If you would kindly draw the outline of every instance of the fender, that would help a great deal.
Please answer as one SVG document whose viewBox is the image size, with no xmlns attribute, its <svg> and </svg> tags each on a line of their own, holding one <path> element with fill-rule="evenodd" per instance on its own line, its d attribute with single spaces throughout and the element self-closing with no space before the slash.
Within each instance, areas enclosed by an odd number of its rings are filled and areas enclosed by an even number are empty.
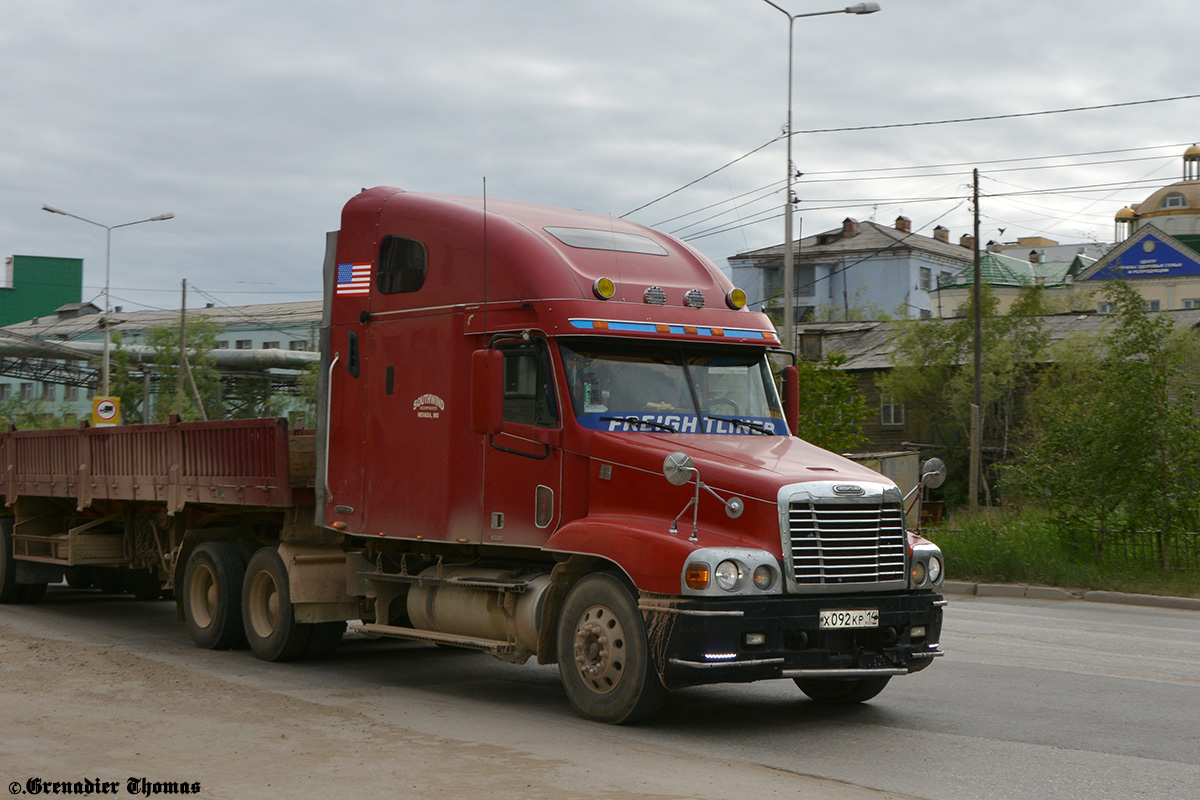
<svg viewBox="0 0 1200 800">
<path fill-rule="evenodd" d="M 629 516 L 607 515 L 594 515 L 564 524 L 546 543 L 542 549 L 552 552 L 591 555 L 611 561 L 623 570 L 640 591 L 678 596 L 681 592 L 681 577 L 685 562 L 689 555 L 701 546 L 699 542 L 689 542 L 686 534 L 670 534 L 664 530 L 658 531 L 634 524 L 635 520 Z"/>
</svg>

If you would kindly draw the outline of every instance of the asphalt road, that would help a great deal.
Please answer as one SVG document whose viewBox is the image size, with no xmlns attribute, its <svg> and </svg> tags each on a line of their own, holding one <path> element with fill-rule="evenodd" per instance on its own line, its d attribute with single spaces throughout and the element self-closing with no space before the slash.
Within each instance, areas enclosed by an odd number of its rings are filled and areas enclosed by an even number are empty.
<svg viewBox="0 0 1200 800">
<path fill-rule="evenodd" d="M 373 796 L 367 789 L 452 797 L 485 790 L 497 797 L 615 798 L 718 797 L 922 798 L 956 800 L 1140 798 L 1194 800 L 1200 788 L 1200 613 L 1093 603 L 951 597 L 942 643 L 947 655 L 920 674 L 896 680 L 872 703 L 847 709 L 824 709 L 804 699 L 790 681 L 694 688 L 676 692 L 659 716 L 636 726 L 610 728 L 574 717 L 558 683 L 556 668 L 507 665 L 483 655 L 401 642 L 370 642 L 351 636 L 327 663 L 268 665 L 243 652 L 216 653 L 194 649 L 170 603 L 108 598 L 53 587 L 39 605 L 0 607 L 0 776 L 6 784 L 44 771 L 115 770 L 194 775 L 204 783 L 206 797 L 281 796 Z M 87 719 L 113 718 L 94 732 Z"/>
</svg>

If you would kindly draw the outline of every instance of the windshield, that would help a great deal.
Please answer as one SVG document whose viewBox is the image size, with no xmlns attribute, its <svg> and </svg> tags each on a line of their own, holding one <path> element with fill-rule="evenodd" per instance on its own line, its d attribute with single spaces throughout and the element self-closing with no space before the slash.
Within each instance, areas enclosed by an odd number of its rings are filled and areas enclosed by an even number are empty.
<svg viewBox="0 0 1200 800">
<path fill-rule="evenodd" d="M 788 435 L 768 361 L 763 352 L 729 347 L 688 346 L 659 342 L 573 340 L 559 344 L 575 416 L 583 427 L 611 431 L 641 431 L 660 430 L 678 433 L 699 433 L 744 435 Z"/>
</svg>

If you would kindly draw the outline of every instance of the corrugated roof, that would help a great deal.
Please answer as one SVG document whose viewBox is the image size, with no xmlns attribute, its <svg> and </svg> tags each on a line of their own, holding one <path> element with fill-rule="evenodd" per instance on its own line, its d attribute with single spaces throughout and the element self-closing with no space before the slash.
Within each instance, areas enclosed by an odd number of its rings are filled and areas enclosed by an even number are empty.
<svg viewBox="0 0 1200 800">
<path fill-rule="evenodd" d="M 296 302 L 188 309 L 188 318 L 202 316 L 212 319 L 224 329 L 255 328 L 275 326 L 304 326 L 321 323 L 322 301 L 301 301 Z M 7 326 L 5 329 L 29 336 L 43 338 L 49 335 L 64 336 L 69 339 L 96 333 L 100 328 L 101 314 L 90 314 L 71 318 L 48 316 Z M 178 326 L 180 310 L 144 310 L 129 312 L 111 312 L 112 330 L 140 331 L 153 327 Z"/>
</svg>

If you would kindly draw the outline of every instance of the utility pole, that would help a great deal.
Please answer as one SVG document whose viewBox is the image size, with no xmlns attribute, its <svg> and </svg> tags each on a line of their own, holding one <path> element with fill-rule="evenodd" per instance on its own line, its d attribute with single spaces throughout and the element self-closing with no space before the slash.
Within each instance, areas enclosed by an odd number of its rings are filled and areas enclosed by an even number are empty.
<svg viewBox="0 0 1200 800">
<path fill-rule="evenodd" d="M 971 408 L 969 486 L 970 498 L 969 508 L 972 513 L 978 512 L 981 469 L 982 431 L 982 291 L 980 240 L 979 172 L 976 168 L 973 172 L 973 234 L 974 238 L 973 269 L 974 274 L 973 285 L 974 360 L 973 401 Z"/>
</svg>

